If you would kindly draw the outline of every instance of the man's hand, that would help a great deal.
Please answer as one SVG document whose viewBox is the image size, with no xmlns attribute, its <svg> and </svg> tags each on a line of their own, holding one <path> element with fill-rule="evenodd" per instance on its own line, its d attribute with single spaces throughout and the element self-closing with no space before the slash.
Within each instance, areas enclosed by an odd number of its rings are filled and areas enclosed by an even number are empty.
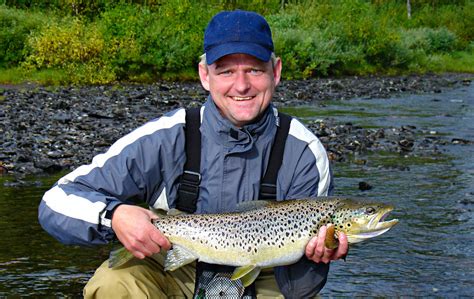
<svg viewBox="0 0 474 299">
<path fill-rule="evenodd" d="M 126 205 L 124 204 L 117 207 L 112 218 L 112 228 L 120 241 L 125 247 L 129 251 L 136 257 L 141 259 L 159 252 L 163 249 L 166 250 L 170 249 L 171 245 L 169 241 L 150 221 L 157 216 L 152 212 L 143 208 L 131 205 Z"/>
<path fill-rule="evenodd" d="M 340 233 L 338 234 L 339 246 L 335 249 L 330 249 L 325 247 L 325 242 L 327 226 L 322 226 L 319 230 L 318 235 L 312 238 L 308 243 L 305 250 L 306 257 L 311 260 L 317 263 L 322 262 L 326 264 L 333 260 L 343 258 L 347 255 L 348 251 L 348 243 L 346 234 Z"/>
</svg>

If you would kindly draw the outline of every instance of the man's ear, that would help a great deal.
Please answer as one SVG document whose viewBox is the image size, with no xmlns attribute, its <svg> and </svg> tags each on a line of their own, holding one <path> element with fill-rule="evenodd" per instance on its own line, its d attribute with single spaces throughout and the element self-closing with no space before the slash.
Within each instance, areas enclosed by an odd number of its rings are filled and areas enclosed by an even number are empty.
<svg viewBox="0 0 474 299">
<path fill-rule="evenodd" d="M 200 79 L 202 85 L 204 89 L 205 89 L 208 91 L 210 90 L 209 85 L 209 71 L 208 66 L 201 63 L 199 63 L 198 68 Z"/>
<path fill-rule="evenodd" d="M 275 85 L 276 86 L 278 85 L 281 79 L 282 63 L 280 58 L 278 57 L 276 60 L 275 64 L 273 67 L 273 73 Z"/>
</svg>

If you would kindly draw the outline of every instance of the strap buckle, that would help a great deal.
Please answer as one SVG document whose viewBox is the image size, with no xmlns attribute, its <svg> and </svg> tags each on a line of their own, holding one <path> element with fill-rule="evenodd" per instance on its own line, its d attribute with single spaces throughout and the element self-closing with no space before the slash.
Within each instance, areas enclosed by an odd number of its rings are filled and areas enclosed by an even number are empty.
<svg viewBox="0 0 474 299">
<path fill-rule="evenodd" d="M 199 194 L 199 186 L 201 181 L 201 177 L 200 173 L 195 172 L 187 170 L 181 175 L 180 182 L 178 188 L 178 194 L 180 199 L 181 200 L 177 201 L 176 208 L 179 210 L 189 213 L 194 213 L 196 210 L 196 205 Z"/>
<path fill-rule="evenodd" d="M 267 200 L 273 199 L 273 201 L 276 197 L 276 184 L 266 183 L 262 183 L 260 187 L 260 198 L 258 199 L 262 199 L 264 200 L 269 199 Z"/>
</svg>

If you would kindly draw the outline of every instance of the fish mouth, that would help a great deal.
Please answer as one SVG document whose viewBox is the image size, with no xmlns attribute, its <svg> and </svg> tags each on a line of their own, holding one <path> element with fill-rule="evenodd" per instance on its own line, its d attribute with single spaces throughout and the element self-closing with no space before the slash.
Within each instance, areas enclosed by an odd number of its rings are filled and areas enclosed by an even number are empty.
<svg viewBox="0 0 474 299">
<path fill-rule="evenodd" d="M 388 206 L 380 211 L 376 214 L 372 216 L 366 224 L 359 225 L 359 229 L 355 232 L 348 232 L 346 233 L 349 243 L 357 243 L 380 235 L 386 232 L 396 225 L 399 221 L 398 219 L 384 220 L 389 216 L 390 212 L 394 209 L 392 206 Z"/>
<path fill-rule="evenodd" d="M 370 220 L 368 224 L 368 228 L 372 230 L 379 230 L 388 228 L 389 229 L 395 225 L 399 222 L 398 219 L 394 219 L 386 221 L 385 220 L 393 210 L 394 209 L 392 206 L 388 206 L 388 207 L 384 209 L 377 214 L 372 218 Z"/>
</svg>

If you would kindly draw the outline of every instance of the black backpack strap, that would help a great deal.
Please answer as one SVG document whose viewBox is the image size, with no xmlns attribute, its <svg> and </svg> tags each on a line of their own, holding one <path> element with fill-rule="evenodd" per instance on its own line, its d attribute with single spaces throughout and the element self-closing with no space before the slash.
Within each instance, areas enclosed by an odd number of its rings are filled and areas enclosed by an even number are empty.
<svg viewBox="0 0 474 299">
<path fill-rule="evenodd" d="M 278 172 L 281 166 L 286 141 L 289 131 L 291 120 L 291 116 L 279 112 L 278 116 L 277 131 L 273 145 L 271 151 L 269 161 L 266 172 L 261 182 L 260 187 L 260 194 L 259 199 L 266 200 L 272 200 L 276 199 L 276 184 Z"/>
<path fill-rule="evenodd" d="M 191 213 L 195 213 L 197 206 L 197 201 L 199 194 L 199 187 L 201 180 L 200 170 L 201 156 L 201 136 L 200 127 L 201 123 L 200 116 L 200 108 L 191 108 L 186 110 L 185 142 L 186 160 L 184 167 L 184 171 L 180 178 L 180 182 L 178 188 L 178 196 L 176 206 L 176 208 L 184 212 Z"/>
</svg>

